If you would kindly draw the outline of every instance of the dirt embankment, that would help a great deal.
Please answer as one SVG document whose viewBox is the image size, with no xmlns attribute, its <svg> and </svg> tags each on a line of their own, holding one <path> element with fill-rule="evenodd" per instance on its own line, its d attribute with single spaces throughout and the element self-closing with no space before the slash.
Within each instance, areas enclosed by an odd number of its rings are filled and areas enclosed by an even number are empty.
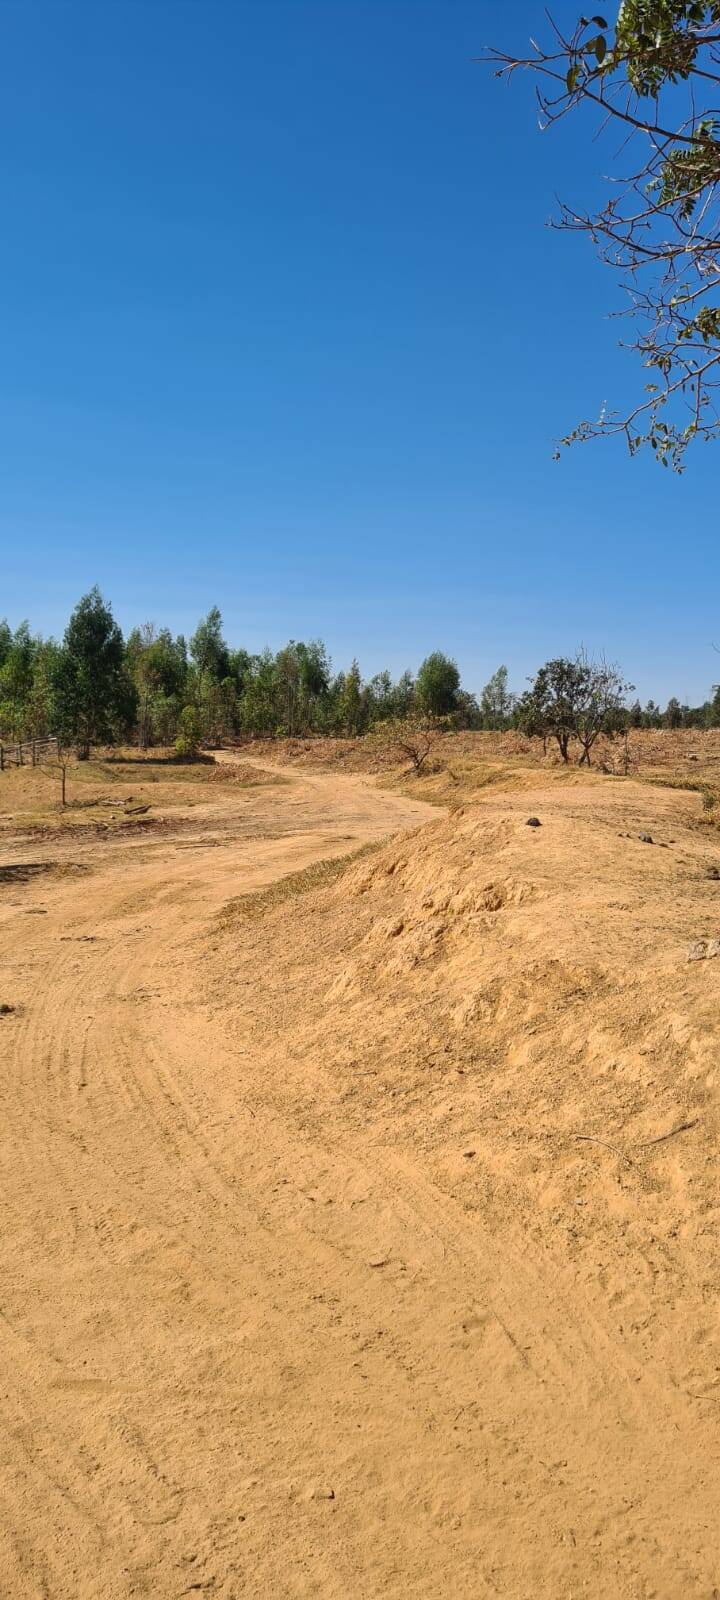
<svg viewBox="0 0 720 1600">
<path fill-rule="evenodd" d="M 717 1157 L 720 840 L 703 822 L 700 795 L 633 782 L 523 772 L 444 815 L 356 776 L 287 767 L 287 784 L 243 791 L 198 836 L 87 844 L 74 870 L 0 879 L 0 934 L 5 950 L 0 1098 L 7 1138 L 1 1149 L 4 1411 L 0 1570 L 9 1593 L 63 1600 L 198 1592 L 235 1597 L 538 1596 L 540 1600 L 708 1600 L 720 1587 L 716 1526 L 720 1488 Z M 67 846 L 41 856 L 69 867 Z"/>
</svg>

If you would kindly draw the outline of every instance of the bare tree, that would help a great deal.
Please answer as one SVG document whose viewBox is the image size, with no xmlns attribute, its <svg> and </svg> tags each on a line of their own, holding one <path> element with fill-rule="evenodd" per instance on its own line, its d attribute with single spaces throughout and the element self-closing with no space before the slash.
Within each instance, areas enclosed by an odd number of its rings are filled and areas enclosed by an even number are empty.
<svg viewBox="0 0 720 1600">
<path fill-rule="evenodd" d="M 412 771 L 417 775 L 421 771 L 437 742 L 441 732 L 441 726 L 436 722 L 418 717 L 410 717 L 406 719 L 386 719 L 374 729 L 371 737 L 392 748 L 409 762 Z"/>
<path fill-rule="evenodd" d="M 600 128 L 621 134 L 605 202 L 590 211 L 563 203 L 552 226 L 588 235 L 603 260 L 618 274 L 629 301 L 624 315 L 634 320 L 633 339 L 625 346 L 637 352 L 649 374 L 643 397 L 626 415 L 602 409 L 596 421 L 584 420 L 561 440 L 562 444 L 615 433 L 624 436 L 631 454 L 648 444 L 662 463 L 681 472 L 690 442 L 720 437 L 720 416 L 717 403 L 720 384 L 720 124 L 716 86 L 720 85 L 720 2 L 711 0 L 623 0 L 614 29 L 602 16 L 582 17 L 568 33 L 546 12 L 547 42 L 531 41 L 528 56 L 515 56 L 495 48 L 488 53 L 500 78 L 527 69 L 537 78 L 536 95 L 542 130 L 585 108 L 594 114 Z"/>
<path fill-rule="evenodd" d="M 625 682 L 617 666 L 607 662 L 603 656 L 597 660 L 590 660 L 583 650 L 578 659 L 587 671 L 585 694 L 578 708 L 576 723 L 576 735 L 582 749 L 579 765 L 591 765 L 591 750 L 601 734 L 610 739 L 627 728 L 626 696 L 634 686 Z"/>
</svg>

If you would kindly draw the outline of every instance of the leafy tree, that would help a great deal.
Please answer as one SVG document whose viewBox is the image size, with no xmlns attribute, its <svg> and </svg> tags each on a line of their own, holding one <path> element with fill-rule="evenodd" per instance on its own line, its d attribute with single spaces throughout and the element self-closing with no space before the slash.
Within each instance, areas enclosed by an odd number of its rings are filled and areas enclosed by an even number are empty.
<svg viewBox="0 0 720 1600">
<path fill-rule="evenodd" d="M 542 736 L 544 741 L 549 737 L 557 742 L 563 762 L 568 763 L 570 742 L 574 736 L 577 711 L 585 690 L 585 674 L 575 661 L 557 657 L 540 668 L 530 690 L 522 697 L 520 704 L 521 724 L 530 737 Z"/>
<path fill-rule="evenodd" d="M 217 745 L 236 730 L 238 723 L 238 706 L 236 684 L 234 677 L 228 676 L 219 684 L 210 672 L 204 672 L 197 685 L 195 710 L 203 737 L 210 745 Z"/>
<path fill-rule="evenodd" d="M 218 682 L 231 675 L 231 666 L 229 652 L 222 634 L 222 617 L 218 607 L 213 607 L 199 624 L 190 642 L 190 656 L 199 673 L 208 673 Z"/>
<path fill-rule="evenodd" d="M 675 729 L 680 727 L 683 722 L 683 709 L 676 697 L 672 697 L 669 701 L 666 710 L 664 718 L 665 725 L 670 729 Z"/>
<path fill-rule="evenodd" d="M 592 747 L 602 732 L 611 738 L 625 724 L 624 698 L 629 686 L 623 682 L 617 668 L 604 662 L 594 663 L 581 652 L 573 659 L 555 658 L 541 667 L 530 690 L 519 703 L 520 724 L 529 735 L 555 740 L 564 763 L 568 763 L 570 742 L 577 740 L 582 746 L 581 763 L 590 764 Z"/>
<path fill-rule="evenodd" d="M 276 691 L 275 662 L 271 650 L 266 650 L 252 659 L 250 670 L 245 679 L 240 707 L 240 724 L 246 731 L 257 734 L 273 732 L 277 724 L 276 709 Z"/>
<path fill-rule="evenodd" d="M 197 754 L 202 734 L 200 719 L 197 709 L 193 706 L 186 706 L 180 714 L 180 728 L 175 741 L 175 752 L 180 759 L 187 760 L 194 758 Z"/>
<path fill-rule="evenodd" d="M 35 662 L 40 643 L 30 635 L 29 623 L 25 620 L 12 635 L 8 629 L 4 641 L 3 661 L 0 670 L 0 727 L 13 738 L 19 740 L 32 731 L 28 726 L 28 709 L 32 694 Z"/>
<path fill-rule="evenodd" d="M 57 732 L 65 742 L 77 744 L 80 753 L 87 756 L 91 743 L 104 742 L 111 743 L 131 725 L 136 708 L 136 694 L 126 666 L 122 632 L 95 586 L 77 605 L 70 619 L 54 669 L 54 694 Z"/>
<path fill-rule="evenodd" d="M 393 690 L 393 699 L 394 715 L 398 718 L 402 718 L 411 714 L 415 705 L 416 693 L 416 685 L 411 671 L 407 668 L 401 675 Z"/>
<path fill-rule="evenodd" d="M 456 698 L 456 708 L 452 719 L 455 727 L 473 730 L 480 729 L 483 725 L 483 719 L 480 707 L 475 695 L 460 688 Z"/>
<path fill-rule="evenodd" d="M 54 685 L 60 653 L 60 648 L 55 641 L 36 639 L 33 662 L 32 685 L 25 705 L 24 724 L 24 736 L 33 739 L 44 737 L 54 732 L 55 710 Z"/>
<path fill-rule="evenodd" d="M 419 669 L 415 687 L 418 706 L 423 714 L 438 717 L 446 716 L 453 713 L 457 707 L 460 684 L 460 675 L 456 662 L 439 651 L 435 651 L 424 660 Z"/>
<path fill-rule="evenodd" d="M 513 709 L 514 698 L 508 689 L 508 668 L 502 664 L 497 670 L 482 690 L 480 700 L 480 710 L 483 726 L 489 729 L 501 729 L 507 725 Z"/>
<path fill-rule="evenodd" d="M 297 713 L 302 731 L 308 731 L 322 721 L 329 693 L 331 665 L 324 644 L 318 639 L 307 644 L 298 643 L 296 647 L 298 666 L 298 683 L 299 689 Z"/>
<path fill-rule="evenodd" d="M 720 82 L 720 3 L 712 0 L 622 0 L 614 28 L 603 16 L 583 17 L 566 33 L 551 16 L 545 44 L 531 41 L 531 53 L 524 57 L 491 50 L 498 76 L 510 76 L 523 67 L 536 76 L 541 128 L 551 126 L 568 116 L 588 109 L 613 140 L 605 198 L 585 209 L 563 203 L 555 226 L 587 235 L 627 292 L 627 316 L 634 321 L 632 345 L 648 375 L 643 395 L 626 415 L 603 409 L 597 421 L 584 420 L 563 439 L 563 444 L 608 434 L 623 434 L 631 454 L 648 444 L 662 463 L 681 471 L 690 442 L 720 437 L 720 418 L 714 402 L 720 379 L 720 188 L 720 122 L 717 109 L 717 86 Z M 594 187 L 594 173 L 588 173 L 588 187 Z M 538 4 L 538 24 L 543 24 L 542 7 Z"/>
<path fill-rule="evenodd" d="M 597 662 L 590 660 L 581 652 L 578 661 L 587 674 L 584 699 L 580 702 L 576 723 L 576 736 L 582 747 L 581 763 L 591 764 L 591 751 L 600 734 L 612 739 L 627 726 L 626 696 L 634 686 L 624 681 L 617 667 L 603 659 Z"/>
<path fill-rule="evenodd" d="M 242 696 L 246 685 L 250 680 L 253 668 L 253 658 L 244 648 L 229 651 L 229 675 L 233 678 L 238 695 Z"/>
<path fill-rule="evenodd" d="M 176 641 L 167 629 L 157 630 L 153 623 L 145 623 L 141 627 L 133 629 L 128 637 L 126 648 L 127 663 L 138 696 L 138 742 L 143 749 L 158 739 L 167 744 L 174 735 L 187 676 L 187 662 L 185 642 L 181 635 Z"/>
<path fill-rule="evenodd" d="M 643 720 L 645 728 L 656 729 L 662 727 L 662 715 L 659 707 L 651 698 L 646 705 L 643 714 Z"/>
<path fill-rule="evenodd" d="M 340 725 L 349 735 L 354 736 L 361 732 L 366 717 L 366 702 L 358 662 L 354 659 L 349 670 L 344 676 L 337 704 L 337 712 Z"/>
<path fill-rule="evenodd" d="M 3 666 L 12 644 L 13 634 L 11 629 L 6 619 L 3 619 L 0 623 L 0 669 Z"/>
<path fill-rule="evenodd" d="M 275 701 L 277 709 L 277 726 L 291 736 L 297 732 L 299 723 L 298 710 L 301 694 L 301 679 L 298 652 L 294 641 L 290 641 L 286 647 L 279 652 L 275 660 Z"/>
<path fill-rule="evenodd" d="M 367 693 L 368 715 L 371 725 L 388 719 L 393 716 L 395 711 L 393 686 L 390 672 L 385 669 L 373 677 L 367 685 Z"/>
</svg>

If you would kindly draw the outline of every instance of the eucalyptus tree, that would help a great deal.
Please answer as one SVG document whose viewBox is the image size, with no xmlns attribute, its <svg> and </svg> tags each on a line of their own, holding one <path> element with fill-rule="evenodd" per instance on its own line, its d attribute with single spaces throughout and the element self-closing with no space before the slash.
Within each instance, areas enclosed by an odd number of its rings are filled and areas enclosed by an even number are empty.
<svg viewBox="0 0 720 1600">
<path fill-rule="evenodd" d="M 440 651 L 433 651 L 422 663 L 418 671 L 415 687 L 418 708 L 423 714 L 439 717 L 451 715 L 457 708 L 460 685 L 460 673 L 455 661 Z"/>
<path fill-rule="evenodd" d="M 80 754 L 87 757 L 92 743 L 110 743 L 127 732 L 134 721 L 137 698 L 127 667 L 122 633 L 98 588 L 94 587 L 76 606 L 68 624 L 54 669 L 55 730 L 66 743 L 76 743 Z"/>
</svg>

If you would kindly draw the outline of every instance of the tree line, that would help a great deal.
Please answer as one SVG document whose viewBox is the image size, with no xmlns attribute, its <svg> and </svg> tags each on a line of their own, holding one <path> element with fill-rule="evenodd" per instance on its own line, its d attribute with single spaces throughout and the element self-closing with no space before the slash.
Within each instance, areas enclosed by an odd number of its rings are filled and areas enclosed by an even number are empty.
<svg viewBox="0 0 720 1600">
<path fill-rule="evenodd" d="M 91 745 L 132 741 L 144 748 L 174 745 L 180 756 L 236 735 L 303 736 L 313 734 L 356 736 L 386 725 L 424 721 L 447 727 L 500 730 L 514 728 L 556 743 L 564 760 L 572 741 L 578 741 L 583 761 L 601 732 L 611 736 L 625 727 L 720 727 L 720 688 L 700 707 L 689 707 L 673 697 L 663 711 L 653 702 L 628 704 L 631 689 L 614 666 L 589 660 L 581 651 L 575 659 L 546 662 L 524 694 L 510 692 L 507 667 L 501 665 L 478 696 L 464 689 L 456 662 L 441 651 L 430 652 L 415 674 L 408 670 L 396 680 L 385 670 L 364 681 L 355 659 L 346 671 L 334 672 L 323 641 L 290 641 L 275 653 L 268 649 L 256 654 L 230 647 L 224 637 L 220 610 L 212 607 L 188 640 L 150 622 L 132 629 L 126 639 L 97 587 L 76 605 L 61 642 L 33 634 L 27 621 L 14 630 L 0 621 L 0 739 L 11 742 L 57 734 L 61 742 L 86 755 Z"/>
</svg>

